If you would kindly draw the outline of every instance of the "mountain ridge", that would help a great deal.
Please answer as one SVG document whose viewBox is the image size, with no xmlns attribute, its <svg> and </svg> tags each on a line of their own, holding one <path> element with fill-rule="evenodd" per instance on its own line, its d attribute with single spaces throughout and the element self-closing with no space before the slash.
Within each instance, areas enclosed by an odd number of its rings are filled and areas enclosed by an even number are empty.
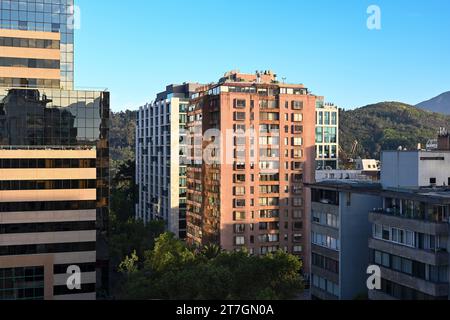
<svg viewBox="0 0 450 320">
<path fill-rule="evenodd" d="M 417 107 L 426 110 L 439 113 L 450 115 L 450 91 L 448 91 L 426 101 L 420 103 L 415 106 Z"/>
<path fill-rule="evenodd" d="M 416 149 L 419 143 L 423 146 L 431 139 L 436 139 L 439 128 L 443 127 L 450 128 L 450 116 L 421 109 L 417 107 L 400 102 L 387 101 L 369 105 L 352 110 L 340 110 L 340 139 L 342 149 L 347 155 L 352 157 L 371 158 L 379 159 L 381 151 L 386 150 L 395 150 L 400 146 L 407 149 L 412 150 Z M 358 147 L 355 154 L 351 155 L 351 151 L 354 141 L 358 141 Z"/>
</svg>

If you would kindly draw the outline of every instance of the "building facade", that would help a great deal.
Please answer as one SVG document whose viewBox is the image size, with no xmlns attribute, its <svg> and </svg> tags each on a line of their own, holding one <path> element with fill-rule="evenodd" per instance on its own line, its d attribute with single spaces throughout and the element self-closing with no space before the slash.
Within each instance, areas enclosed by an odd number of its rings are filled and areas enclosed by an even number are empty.
<svg viewBox="0 0 450 320">
<path fill-rule="evenodd" d="M 382 202 L 379 196 L 380 185 L 367 180 L 349 180 L 345 178 L 338 180 L 333 178 L 312 184 L 311 237 L 311 294 L 313 299 L 328 300 L 352 300 L 366 295 L 367 268 L 369 259 L 369 254 L 367 248 L 367 241 L 371 233 L 371 226 L 368 220 L 368 212 L 381 206 Z"/>
<path fill-rule="evenodd" d="M 186 149 L 186 135 L 187 113 L 190 96 L 199 85 L 195 84 L 185 84 L 181 85 L 169 85 L 165 91 L 158 94 L 155 101 L 140 108 L 138 113 L 136 133 L 136 174 L 139 191 L 139 201 L 136 207 L 136 218 L 148 222 L 154 220 L 161 220 L 166 222 L 167 229 L 182 239 L 186 239 L 186 198 L 187 194 L 186 183 L 187 176 Z"/>
<path fill-rule="evenodd" d="M 309 239 L 308 218 L 305 214 L 308 191 L 303 188 L 303 181 L 314 181 L 315 157 L 315 108 L 318 97 L 311 95 L 303 85 L 292 85 L 279 83 L 271 71 L 245 74 L 230 71 L 216 83 L 199 89 L 192 99 L 188 112 L 188 125 L 187 224 L 188 242 L 197 245 L 215 243 L 230 251 L 247 249 L 254 254 L 266 254 L 280 249 L 295 254 L 304 259 L 306 270 L 308 266 Z"/>
<path fill-rule="evenodd" d="M 73 0 L 12 0 L 0 2 L 0 63 L 0 87 L 8 87 L 61 88 L 67 90 L 72 90 L 74 86 L 74 36 L 75 22 L 74 13 L 75 9 Z"/>
<path fill-rule="evenodd" d="M 57 299 L 94 299 L 107 293 L 109 268 L 107 249 L 107 237 L 109 197 L 109 93 L 105 91 L 73 91 L 73 0 L 33 1 L 1 1 L 0 57 L 0 300 Z M 81 271 L 81 289 L 72 290 L 66 285 L 71 265 L 76 267 L 72 271 Z"/>
<path fill-rule="evenodd" d="M 336 170 L 339 166 L 339 108 L 332 104 L 323 102 L 323 100 L 318 100 L 316 107 L 316 166 L 317 170 Z"/>
<path fill-rule="evenodd" d="M 371 263 L 380 267 L 381 271 L 381 290 L 369 290 L 369 298 L 376 300 L 445 300 L 449 299 L 449 272 L 450 258 L 449 253 L 450 191 L 448 187 L 450 180 L 450 153 L 447 148 L 441 151 L 396 151 L 382 152 L 382 162 L 381 181 L 383 189 L 380 195 L 383 201 L 383 205 L 379 209 L 370 211 L 369 218 L 372 225 L 372 233 L 369 244 Z"/>
</svg>

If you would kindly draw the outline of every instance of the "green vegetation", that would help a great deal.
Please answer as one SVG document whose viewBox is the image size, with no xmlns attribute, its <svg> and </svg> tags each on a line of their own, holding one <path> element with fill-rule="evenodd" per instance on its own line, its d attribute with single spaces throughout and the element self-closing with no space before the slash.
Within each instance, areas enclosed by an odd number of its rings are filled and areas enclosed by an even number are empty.
<svg viewBox="0 0 450 320">
<path fill-rule="evenodd" d="M 137 299 L 142 300 L 155 299 L 178 300 L 184 299 L 189 300 L 262 300 L 292 299 L 302 292 L 302 279 L 300 275 L 301 263 L 296 257 L 280 251 L 276 253 L 262 257 L 251 256 L 246 252 L 239 252 L 227 253 L 214 246 L 209 246 L 201 250 L 190 249 L 182 242 L 176 239 L 173 234 L 165 233 L 158 238 L 153 249 L 146 251 L 141 262 L 138 254 L 134 253 L 124 259 L 119 268 L 125 277 L 122 286 L 120 299 Z"/>
<path fill-rule="evenodd" d="M 110 140 L 110 146 L 112 163 L 112 167 L 115 168 L 117 161 L 135 160 L 135 137 L 136 123 L 137 111 L 132 111 L 128 110 L 124 112 L 111 113 Z"/>
<path fill-rule="evenodd" d="M 112 290 L 113 295 L 117 295 L 120 288 L 117 284 L 123 281 L 123 275 L 118 272 L 120 263 L 129 255 L 135 254 L 143 256 L 145 251 L 153 249 L 155 242 L 155 238 L 159 237 L 164 231 L 165 227 L 163 222 L 156 221 L 144 225 L 143 221 L 135 221 L 135 214 L 136 190 L 134 169 L 136 163 L 132 160 L 121 160 L 117 162 L 117 167 L 113 174 L 111 181 L 111 195 L 110 218 L 109 243 L 109 248 L 112 270 L 111 274 L 113 287 Z"/>
<path fill-rule="evenodd" d="M 397 102 L 384 102 L 349 111 L 340 110 L 340 143 L 344 151 L 350 155 L 353 142 L 357 140 L 359 143 L 357 151 L 354 157 L 371 158 L 379 159 L 381 150 L 395 150 L 400 146 L 412 150 L 416 149 L 419 142 L 424 147 L 429 139 L 436 139 L 439 127 L 450 127 L 450 116 L 425 111 L 409 105 Z"/>
</svg>

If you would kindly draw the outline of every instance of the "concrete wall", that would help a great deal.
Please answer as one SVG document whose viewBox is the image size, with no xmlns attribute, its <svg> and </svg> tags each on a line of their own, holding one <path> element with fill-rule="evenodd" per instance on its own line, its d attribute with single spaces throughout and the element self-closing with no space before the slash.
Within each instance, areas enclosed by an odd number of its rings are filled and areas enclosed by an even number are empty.
<svg viewBox="0 0 450 320">
<path fill-rule="evenodd" d="M 421 152 L 419 156 L 423 159 L 429 159 L 427 160 L 419 160 L 419 175 L 418 177 L 420 186 L 430 186 L 430 178 L 436 178 L 436 185 L 439 186 L 449 185 L 450 171 L 450 152 Z M 445 160 L 436 160 L 432 158 L 441 158 L 441 156 Z"/>
<path fill-rule="evenodd" d="M 388 151 L 382 153 L 382 159 L 381 182 L 384 188 L 410 187 L 413 188 L 430 186 L 430 178 L 436 178 L 436 185 L 439 186 L 449 185 L 450 171 L 442 168 L 450 168 L 450 152 L 405 151 Z"/>
<path fill-rule="evenodd" d="M 179 220 L 180 186 L 180 116 L 179 112 L 180 102 L 180 98 L 171 98 L 170 127 L 170 144 L 171 148 L 170 153 L 170 171 L 168 174 L 170 175 L 169 198 L 169 205 L 168 230 L 178 236 L 179 234 Z"/>
<path fill-rule="evenodd" d="M 357 295 L 366 293 L 367 289 L 366 285 L 367 277 L 366 271 L 369 260 L 368 242 L 371 232 L 371 224 L 369 223 L 368 214 L 370 210 L 382 206 L 382 201 L 381 197 L 352 193 L 350 206 L 347 207 L 348 193 L 340 192 L 340 235 L 341 244 L 340 259 L 340 281 L 341 299 L 348 300 L 354 299 Z"/>
<path fill-rule="evenodd" d="M 383 152 L 381 158 L 382 165 L 381 172 L 381 182 L 384 188 L 412 187 L 418 186 L 418 152 L 409 152 L 389 151 L 387 152 Z"/>
</svg>

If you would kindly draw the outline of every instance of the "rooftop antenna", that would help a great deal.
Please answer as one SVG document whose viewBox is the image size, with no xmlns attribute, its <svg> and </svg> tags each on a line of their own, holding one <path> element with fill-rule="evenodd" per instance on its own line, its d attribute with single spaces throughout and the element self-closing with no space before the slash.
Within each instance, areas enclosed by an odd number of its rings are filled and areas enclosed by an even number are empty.
<svg viewBox="0 0 450 320">
<path fill-rule="evenodd" d="M 283 84 L 285 84 L 287 79 L 286 77 L 282 77 Z"/>
</svg>

